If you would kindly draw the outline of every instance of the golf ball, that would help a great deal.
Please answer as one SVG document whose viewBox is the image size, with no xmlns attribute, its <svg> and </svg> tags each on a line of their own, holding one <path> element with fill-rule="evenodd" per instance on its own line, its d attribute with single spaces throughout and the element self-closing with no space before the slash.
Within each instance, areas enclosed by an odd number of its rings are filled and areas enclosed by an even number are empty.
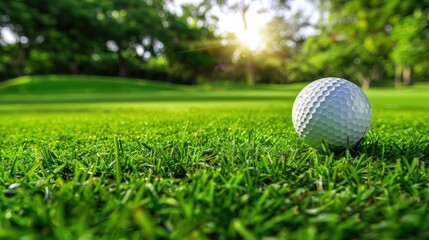
<svg viewBox="0 0 429 240">
<path fill-rule="evenodd" d="M 359 143 L 365 136 L 371 125 L 372 115 L 370 104 L 366 96 L 359 87 L 347 80 L 340 78 L 331 77 L 319 79 L 313 82 L 304 87 L 295 99 L 292 111 L 292 119 L 294 127 L 299 136 L 308 144 L 316 147 L 324 144 L 333 149 L 343 149 L 349 146 L 353 147 Z"/>
</svg>

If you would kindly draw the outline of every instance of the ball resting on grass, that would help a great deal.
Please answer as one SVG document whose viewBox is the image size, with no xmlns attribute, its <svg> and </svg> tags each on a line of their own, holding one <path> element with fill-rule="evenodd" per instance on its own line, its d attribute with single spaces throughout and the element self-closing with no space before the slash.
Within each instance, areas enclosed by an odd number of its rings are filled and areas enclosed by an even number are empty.
<svg viewBox="0 0 429 240">
<path fill-rule="evenodd" d="M 372 118 L 371 108 L 368 99 L 359 87 L 351 82 L 341 78 L 330 77 L 317 80 L 304 87 L 295 99 L 292 111 L 292 119 L 294 127 L 299 136 L 310 146 L 317 147 L 324 145 L 332 149 L 342 149 L 356 146 L 365 136 L 370 127 Z"/>
</svg>

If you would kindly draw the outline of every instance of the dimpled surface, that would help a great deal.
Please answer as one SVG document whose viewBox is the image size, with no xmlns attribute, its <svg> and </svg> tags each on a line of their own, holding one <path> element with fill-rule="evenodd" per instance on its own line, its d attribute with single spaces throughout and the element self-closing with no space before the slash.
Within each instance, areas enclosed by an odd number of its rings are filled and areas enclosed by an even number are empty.
<svg viewBox="0 0 429 240">
<path fill-rule="evenodd" d="M 351 146 L 355 146 L 366 134 L 371 124 L 372 115 L 370 105 L 366 96 L 358 86 L 344 79 L 331 77 L 317 80 L 306 86 L 299 94 L 295 100 L 292 111 L 292 118 L 294 127 L 299 136 L 303 138 L 305 142 L 312 146 L 321 146 L 323 142 L 332 148 L 336 149 Z"/>
</svg>

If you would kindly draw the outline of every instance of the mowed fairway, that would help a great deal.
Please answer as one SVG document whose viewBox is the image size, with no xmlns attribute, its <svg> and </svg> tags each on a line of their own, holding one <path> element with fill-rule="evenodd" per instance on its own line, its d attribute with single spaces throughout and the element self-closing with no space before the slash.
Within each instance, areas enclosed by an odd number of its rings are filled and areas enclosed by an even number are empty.
<svg viewBox="0 0 429 240">
<path fill-rule="evenodd" d="M 308 147 L 299 139 L 292 126 L 291 111 L 294 98 L 304 85 L 260 86 L 252 88 L 219 86 L 215 88 L 175 86 L 145 82 L 134 83 L 116 80 L 85 79 L 90 85 L 71 79 L 52 76 L 33 79 L 20 79 L 0 86 L 0 225 L 0 238 L 51 239 L 297 239 L 429 239 L 429 85 L 420 84 L 410 89 L 375 89 L 367 91 L 373 110 L 373 124 L 367 137 L 357 148 L 350 151 L 333 153 L 322 149 L 316 150 Z"/>
</svg>

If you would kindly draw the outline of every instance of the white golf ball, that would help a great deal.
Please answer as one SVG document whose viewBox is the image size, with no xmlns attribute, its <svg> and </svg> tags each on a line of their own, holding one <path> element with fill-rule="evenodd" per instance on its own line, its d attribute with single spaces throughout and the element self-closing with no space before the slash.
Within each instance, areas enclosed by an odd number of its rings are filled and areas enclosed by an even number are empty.
<svg viewBox="0 0 429 240">
<path fill-rule="evenodd" d="M 348 146 L 352 147 L 358 144 L 365 136 L 370 127 L 372 118 L 371 108 L 368 99 L 358 86 L 349 81 L 341 78 L 330 77 L 317 80 L 309 84 L 303 88 L 295 100 L 292 111 L 292 119 L 294 127 L 299 136 L 308 144 L 316 147 L 324 144 L 333 149 L 342 149 Z"/>
</svg>

